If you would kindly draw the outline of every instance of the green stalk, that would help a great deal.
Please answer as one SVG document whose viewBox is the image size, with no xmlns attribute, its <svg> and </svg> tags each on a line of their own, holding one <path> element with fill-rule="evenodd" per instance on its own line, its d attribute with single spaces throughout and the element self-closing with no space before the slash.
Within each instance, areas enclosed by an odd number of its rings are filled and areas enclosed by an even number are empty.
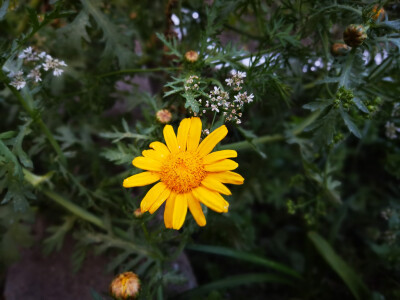
<svg viewBox="0 0 400 300">
<path fill-rule="evenodd" d="M 282 141 L 286 138 L 284 136 L 280 134 L 275 134 L 277 135 L 268 135 L 257 138 L 252 140 L 253 145 L 254 144 L 261 144 L 273 142 L 278 141 Z M 252 148 L 252 145 L 247 141 L 243 141 L 241 142 L 240 142 L 224 145 L 220 147 L 221 150 L 228 149 L 239 150 L 237 151 L 243 150 L 247 150 Z"/>
<path fill-rule="evenodd" d="M 52 200 L 62 206 L 67 210 L 84 220 L 85 220 L 103 229 L 107 229 L 104 223 L 101 219 L 94 215 L 77 205 L 72 202 L 71 202 L 59 195 L 51 191 L 46 189 L 42 189 L 42 192 Z"/>
<path fill-rule="evenodd" d="M 156 68 L 144 69 L 140 68 L 132 69 L 127 69 L 116 71 L 111 72 L 102 74 L 99 75 L 98 78 L 102 78 L 112 76 L 124 74 L 139 73 L 145 73 L 158 72 L 173 71 L 182 69 L 179 67 L 168 67 L 166 68 Z"/>
</svg>

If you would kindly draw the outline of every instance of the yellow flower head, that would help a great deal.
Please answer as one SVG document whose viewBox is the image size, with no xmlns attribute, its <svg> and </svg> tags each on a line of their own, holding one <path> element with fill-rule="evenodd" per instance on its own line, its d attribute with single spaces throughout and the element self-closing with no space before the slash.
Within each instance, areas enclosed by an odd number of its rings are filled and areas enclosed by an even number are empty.
<svg viewBox="0 0 400 300">
<path fill-rule="evenodd" d="M 166 228 L 180 229 L 184 222 L 188 207 L 199 226 L 206 226 L 206 220 L 200 202 L 216 212 L 227 212 L 229 204 L 220 194 L 231 195 L 231 191 L 223 183 L 236 184 L 242 184 L 244 180 L 242 176 L 231 171 L 237 168 L 238 164 L 229 158 L 238 157 L 235 150 L 224 150 L 210 153 L 213 149 L 227 134 L 227 129 L 224 125 L 211 132 L 199 145 L 202 128 L 201 120 L 197 117 L 182 119 L 176 135 L 171 125 L 166 125 L 163 130 L 166 145 L 160 142 L 152 142 L 149 147 L 153 150 L 144 150 L 141 156 L 134 159 L 131 163 L 136 167 L 147 171 L 126 178 L 122 185 L 127 188 L 148 185 L 160 181 L 150 189 L 142 201 L 140 206 L 143 213 L 147 211 L 153 213 L 166 201 L 164 216 L 164 220 Z"/>
</svg>

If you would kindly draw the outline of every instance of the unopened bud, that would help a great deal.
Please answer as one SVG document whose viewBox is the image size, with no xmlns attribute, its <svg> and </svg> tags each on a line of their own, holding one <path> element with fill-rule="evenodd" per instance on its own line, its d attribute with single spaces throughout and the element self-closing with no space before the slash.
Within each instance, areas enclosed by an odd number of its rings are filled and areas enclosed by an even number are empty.
<svg viewBox="0 0 400 300">
<path fill-rule="evenodd" d="M 331 52 L 333 56 L 341 56 L 345 55 L 349 52 L 350 48 L 349 46 L 343 43 L 334 43 L 331 47 Z"/>
<path fill-rule="evenodd" d="M 130 299 L 134 299 L 138 296 L 140 288 L 140 281 L 138 277 L 135 273 L 131 272 L 125 272 L 116 276 L 111 283 L 110 288 L 110 292 L 111 296 L 115 299 L 124 299 L 122 300 Z"/>
<path fill-rule="evenodd" d="M 362 25 L 360 25 L 350 24 L 346 29 L 343 34 L 343 38 L 346 44 L 351 47 L 356 47 L 361 45 L 367 37 L 366 30 Z"/>
<path fill-rule="evenodd" d="M 140 207 L 133 212 L 135 213 L 133 213 L 136 218 L 140 218 L 143 214 Z"/>
<path fill-rule="evenodd" d="M 379 10 L 379 5 L 375 5 L 372 10 L 372 14 L 371 18 L 375 21 L 380 20 L 380 21 L 384 19 L 385 17 L 385 13 L 386 13 L 383 7 L 382 6 Z"/>
<path fill-rule="evenodd" d="M 172 115 L 170 111 L 166 109 L 161 109 L 163 110 L 159 110 L 156 114 L 156 117 L 159 122 L 163 124 L 166 124 L 170 122 L 172 118 Z"/>
<path fill-rule="evenodd" d="M 197 61 L 199 56 L 199 54 L 195 51 L 191 50 L 185 53 L 185 59 L 189 62 L 193 63 Z"/>
</svg>

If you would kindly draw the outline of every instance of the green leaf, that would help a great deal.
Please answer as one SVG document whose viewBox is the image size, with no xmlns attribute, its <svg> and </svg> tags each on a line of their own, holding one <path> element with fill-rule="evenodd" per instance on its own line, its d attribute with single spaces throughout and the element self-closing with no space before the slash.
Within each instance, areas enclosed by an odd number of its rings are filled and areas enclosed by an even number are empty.
<svg viewBox="0 0 400 300">
<path fill-rule="evenodd" d="M 0 20 L 1 22 L 4 18 L 8 10 L 9 4 L 9 0 L 4 0 L 0 8 Z"/>
<path fill-rule="evenodd" d="M 212 282 L 191 290 L 180 295 L 178 295 L 176 299 L 205 299 L 204 296 L 213 291 L 218 290 L 237 287 L 237 286 L 258 283 L 268 282 L 275 283 L 279 283 L 289 285 L 293 285 L 292 282 L 282 277 L 273 274 L 263 273 L 252 273 L 248 274 L 238 275 L 227 277 L 223 279 Z"/>
<path fill-rule="evenodd" d="M 345 111 L 341 110 L 340 113 L 342 117 L 345 124 L 351 133 L 352 133 L 357 137 L 361 139 L 362 137 L 362 136 L 359 130 L 355 124 L 353 122 L 350 117 Z"/>
<path fill-rule="evenodd" d="M 264 267 L 270 268 L 294 277 L 300 279 L 301 279 L 301 275 L 296 271 L 280 263 L 249 253 L 239 251 L 223 247 L 203 245 L 189 245 L 185 247 L 190 250 L 198 251 L 202 252 L 215 254 L 250 262 Z"/>
<path fill-rule="evenodd" d="M 185 107 L 186 108 L 191 108 L 193 112 L 198 113 L 199 111 L 200 104 L 199 103 L 194 97 L 193 94 L 189 93 L 185 93 L 184 96 L 186 100 Z"/>
<path fill-rule="evenodd" d="M 103 32 L 103 40 L 105 43 L 105 48 L 102 56 L 111 57 L 116 57 L 121 67 L 126 67 L 133 64 L 132 63 L 134 60 L 133 47 L 131 39 L 124 35 L 119 32 L 115 24 L 112 23 L 101 11 L 98 7 L 101 1 L 95 0 L 82 0 L 82 3 L 87 13 L 91 15 L 95 20 L 97 24 Z"/>
<path fill-rule="evenodd" d="M 64 43 L 72 46 L 76 49 L 82 50 L 82 39 L 89 43 L 90 39 L 89 35 L 87 32 L 87 28 L 91 27 L 89 17 L 86 12 L 82 10 L 75 18 L 73 21 L 66 26 L 59 29 L 59 32 L 63 38 Z"/>
<path fill-rule="evenodd" d="M 319 253 L 335 272 L 340 276 L 352 293 L 354 297 L 358 300 L 370 299 L 370 293 L 368 289 L 360 278 L 355 272 L 334 250 L 325 239 L 315 232 L 309 232 L 308 237 L 316 248 Z"/>
</svg>

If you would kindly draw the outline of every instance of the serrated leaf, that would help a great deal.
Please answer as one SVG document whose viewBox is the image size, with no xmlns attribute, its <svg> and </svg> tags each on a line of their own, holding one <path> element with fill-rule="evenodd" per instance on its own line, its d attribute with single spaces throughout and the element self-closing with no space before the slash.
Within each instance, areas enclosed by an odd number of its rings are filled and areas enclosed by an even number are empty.
<svg viewBox="0 0 400 300">
<path fill-rule="evenodd" d="M 200 104 L 199 103 L 194 97 L 193 95 L 189 93 L 185 93 L 184 96 L 186 100 L 185 104 L 185 108 L 191 108 L 193 112 L 198 113 L 199 111 Z"/>
<path fill-rule="evenodd" d="M 73 21 L 66 26 L 59 29 L 59 33 L 63 36 L 63 40 L 67 41 L 69 45 L 72 45 L 76 49 L 82 50 L 82 39 L 89 43 L 91 41 L 88 33 L 87 32 L 87 28 L 91 27 L 91 26 L 88 14 L 82 10 L 78 14 Z"/>
<path fill-rule="evenodd" d="M 385 21 L 379 23 L 380 26 L 384 26 L 395 30 L 400 30 L 400 20 L 389 20 Z"/>
<path fill-rule="evenodd" d="M 98 7 L 100 1 L 92 0 L 82 0 L 82 3 L 87 13 L 91 15 L 95 20 L 97 24 L 101 29 L 103 33 L 103 40 L 105 43 L 105 48 L 102 56 L 111 57 L 116 57 L 121 67 L 126 67 L 132 64 L 134 59 L 133 50 L 134 48 L 130 39 L 119 32 L 118 32 L 117 28 L 101 11 Z"/>
<path fill-rule="evenodd" d="M 31 131 L 28 126 L 29 126 L 29 123 L 26 124 L 20 127 L 20 130 L 18 134 L 14 140 L 14 144 L 13 151 L 16 155 L 23 166 L 27 168 L 33 168 L 33 164 L 28 155 L 24 152 L 22 148 L 22 144 L 24 137 L 30 133 Z"/>
<path fill-rule="evenodd" d="M 355 124 L 353 122 L 350 117 L 345 111 L 341 110 L 340 113 L 345 124 L 351 133 L 352 133 L 357 137 L 361 139 L 362 137 L 362 136 L 359 130 Z"/>
</svg>

